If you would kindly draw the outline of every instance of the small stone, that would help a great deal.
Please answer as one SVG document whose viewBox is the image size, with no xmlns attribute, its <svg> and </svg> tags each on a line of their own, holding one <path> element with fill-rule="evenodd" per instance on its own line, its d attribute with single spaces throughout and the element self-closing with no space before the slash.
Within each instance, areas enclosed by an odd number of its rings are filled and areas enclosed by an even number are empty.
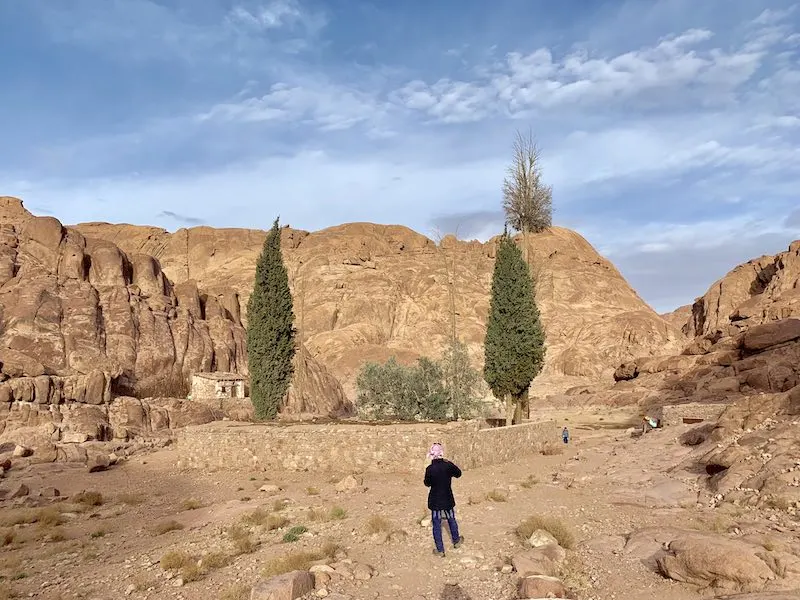
<svg viewBox="0 0 800 600">
<path fill-rule="evenodd" d="M 511 574 L 513 571 L 513 566 L 508 564 L 506 564 L 501 567 L 500 572 L 504 574 Z"/>
<path fill-rule="evenodd" d="M 130 584 L 132 585 L 128 585 L 125 591 L 125 596 L 129 596 L 134 593 L 136 589 L 136 585 Z"/>
<path fill-rule="evenodd" d="M 259 491 L 270 495 L 279 494 L 280 490 L 279 486 L 272 484 L 267 484 L 260 487 Z"/>
<path fill-rule="evenodd" d="M 173 580 L 172 585 L 175 587 L 180 587 L 184 586 L 185 583 L 183 578 L 182 577 L 178 577 Z"/>
<path fill-rule="evenodd" d="M 13 456 L 20 458 L 29 457 L 33 455 L 33 450 L 25 446 L 17 445 L 13 452 Z"/>
</svg>

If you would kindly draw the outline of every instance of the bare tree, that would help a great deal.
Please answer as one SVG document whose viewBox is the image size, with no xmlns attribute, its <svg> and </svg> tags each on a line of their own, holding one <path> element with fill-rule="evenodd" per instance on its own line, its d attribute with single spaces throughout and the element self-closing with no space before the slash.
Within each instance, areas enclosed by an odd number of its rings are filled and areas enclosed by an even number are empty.
<svg viewBox="0 0 800 600">
<path fill-rule="evenodd" d="M 514 229 L 523 233 L 543 231 L 552 225 L 552 187 L 543 183 L 540 162 L 540 151 L 530 131 L 527 135 L 517 132 L 514 147 L 513 159 L 503 183 L 503 206 L 506 218 L 506 223 Z"/>
</svg>

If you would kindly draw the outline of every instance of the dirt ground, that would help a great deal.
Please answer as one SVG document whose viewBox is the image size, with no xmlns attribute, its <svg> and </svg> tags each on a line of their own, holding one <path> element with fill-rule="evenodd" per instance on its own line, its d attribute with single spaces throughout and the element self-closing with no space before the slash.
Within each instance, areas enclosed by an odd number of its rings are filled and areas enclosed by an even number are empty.
<svg viewBox="0 0 800 600">
<path fill-rule="evenodd" d="M 43 509 L 1 507 L 0 598 L 31 597 L 54 600 L 79 599 L 107 600 L 125 597 L 136 599 L 235 600 L 249 598 L 249 588 L 274 558 L 320 547 L 326 540 L 339 544 L 353 562 L 370 564 L 377 571 L 370 579 L 332 582 L 329 591 L 357 598 L 439 598 L 445 583 L 457 583 L 475 600 L 512 598 L 516 575 L 498 572 L 498 561 L 524 549 L 514 530 L 529 515 L 557 517 L 574 533 L 576 545 L 568 554 L 565 581 L 580 599 L 675 600 L 699 597 L 695 588 L 667 580 L 647 569 L 638 557 L 623 550 L 626 536 L 641 528 L 674 526 L 715 531 L 736 519 L 739 526 L 780 535 L 798 535 L 797 522 L 775 522 L 755 513 L 731 515 L 706 507 L 700 474 L 667 471 L 690 451 L 676 440 L 686 427 L 658 431 L 636 440 L 623 430 L 636 415 L 624 411 L 590 410 L 581 412 L 549 411 L 543 417 L 560 419 L 571 427 L 573 439 L 560 455 L 525 454 L 512 464 L 467 471 L 454 485 L 459 522 L 467 543 L 444 558 L 433 556 L 430 529 L 419 524 L 426 515 L 422 475 L 363 475 L 363 489 L 338 494 L 334 488 L 343 473 L 178 472 L 173 448 L 136 456 L 105 472 L 88 474 L 84 468 L 62 464 L 36 465 L 8 472 L 4 488 L 23 481 L 34 496 L 47 487 L 55 487 L 69 500 L 55 504 L 60 510 L 29 524 L 13 524 L 18 513 Z M 188 571 L 163 569 L 160 561 L 172 551 L 192 556 Z M 282 541 L 290 527 L 302 525 L 309 530 L 292 543 Z M 207 559 L 202 569 L 193 568 L 194 560 L 211 553 L 216 560 Z M 75 495 L 82 491 L 98 491 L 103 499 L 88 494 L 77 504 Z M 281 487 L 277 494 L 259 491 L 266 483 Z"/>
</svg>

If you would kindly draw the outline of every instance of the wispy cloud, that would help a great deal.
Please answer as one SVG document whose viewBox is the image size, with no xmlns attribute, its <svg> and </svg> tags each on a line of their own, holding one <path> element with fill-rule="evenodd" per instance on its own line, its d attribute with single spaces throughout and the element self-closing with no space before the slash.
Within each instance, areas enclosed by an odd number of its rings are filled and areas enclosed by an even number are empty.
<svg viewBox="0 0 800 600">
<path fill-rule="evenodd" d="M 597 2 L 579 15 L 555 2 L 543 8 L 518 0 L 441 2 L 425 21 L 409 3 L 323 3 L 312 0 L 170 0 L 74 0 L 69 7 L 44 0 L 0 4 L 0 71 L 4 73 L 0 126 L 6 142 L 0 149 L 0 191 L 24 196 L 30 206 L 51 206 L 64 221 L 102 220 L 189 225 L 267 226 L 278 212 L 293 226 L 314 229 L 345 221 L 401 222 L 430 235 L 433 228 L 483 240 L 501 231 L 500 190 L 515 128 L 532 127 L 542 149 L 544 178 L 554 189 L 555 223 L 576 228 L 618 264 L 629 279 L 660 310 L 688 301 L 733 265 L 753 254 L 778 251 L 798 233 L 797 192 L 800 182 L 800 11 L 789 9 L 789 0 L 760 0 L 731 4 L 723 13 L 687 0 Z M 106 199 L 99 216 L 97 198 Z"/>
</svg>

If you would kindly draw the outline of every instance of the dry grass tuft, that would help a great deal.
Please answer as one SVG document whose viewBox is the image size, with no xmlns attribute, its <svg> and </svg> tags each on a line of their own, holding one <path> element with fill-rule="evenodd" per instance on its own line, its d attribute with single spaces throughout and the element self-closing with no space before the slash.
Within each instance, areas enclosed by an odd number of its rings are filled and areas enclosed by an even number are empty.
<svg viewBox="0 0 800 600">
<path fill-rule="evenodd" d="M 121 504 L 124 504 L 129 506 L 133 506 L 141 504 L 144 502 L 144 497 L 138 494 L 124 493 L 120 494 L 116 497 L 116 501 Z"/>
<path fill-rule="evenodd" d="M 226 590 L 219 599 L 222 600 L 249 600 L 251 593 L 251 587 L 244 584 L 238 584 Z"/>
<path fill-rule="evenodd" d="M 342 520 L 346 518 L 348 514 L 346 510 L 340 506 L 336 506 L 331 509 L 329 516 L 330 520 Z"/>
<path fill-rule="evenodd" d="M 501 490 L 492 490 L 486 494 L 486 499 L 495 502 L 508 502 L 508 497 L 507 493 L 506 493 Z"/>
<path fill-rule="evenodd" d="M 559 545 L 566 549 L 572 549 L 575 544 L 575 537 L 571 530 L 559 519 L 554 517 L 534 515 L 522 522 L 516 529 L 516 533 L 523 541 L 527 541 L 536 530 L 543 530 L 548 532 L 558 541 Z"/>
<path fill-rule="evenodd" d="M 203 569 L 209 570 L 222 568 L 231 564 L 232 558 L 228 555 L 222 552 L 212 552 L 206 555 L 201 558 L 201 565 Z"/>
<path fill-rule="evenodd" d="M 181 578 L 187 583 L 197 581 L 203 578 L 204 572 L 199 565 L 195 562 L 196 563 L 189 564 L 183 567 L 180 571 Z"/>
<path fill-rule="evenodd" d="M 184 500 L 181 504 L 180 507 L 182 511 L 186 511 L 195 510 L 201 508 L 205 506 L 201 501 L 193 498 L 189 498 Z"/>
<path fill-rule="evenodd" d="M 70 499 L 73 503 L 90 507 L 94 507 L 103 505 L 104 501 L 102 494 L 99 492 L 90 490 L 88 491 L 83 491 L 77 494 Z"/>
<path fill-rule="evenodd" d="M 253 511 L 244 515 L 241 519 L 242 523 L 251 526 L 265 526 L 269 523 L 270 517 L 270 513 L 261 508 L 258 508 Z"/>
<path fill-rule="evenodd" d="M 520 483 L 521 488 L 529 489 L 539 483 L 539 479 L 532 475 L 529 475 L 525 480 Z"/>
<path fill-rule="evenodd" d="M 162 535 L 174 531 L 178 531 L 184 529 L 184 525 L 174 520 L 167 520 L 161 522 L 157 524 L 153 527 L 152 531 L 154 535 Z"/>
<path fill-rule="evenodd" d="M 163 570 L 178 570 L 193 562 L 193 558 L 184 552 L 174 551 L 170 551 L 163 555 L 160 560 L 160 565 Z"/>
<path fill-rule="evenodd" d="M 257 547 L 257 543 L 253 539 L 250 532 L 240 526 L 234 526 L 227 529 L 227 534 L 233 545 L 234 549 L 234 554 L 237 556 L 254 552 Z"/>
<path fill-rule="evenodd" d="M 307 517 L 309 521 L 316 522 L 326 522 L 329 518 L 329 513 L 321 508 L 310 508 L 307 513 Z"/>
<path fill-rule="evenodd" d="M 315 487 L 311 486 L 306 488 L 306 491 L 307 495 L 312 496 L 316 496 L 320 494 L 320 490 Z"/>
<path fill-rule="evenodd" d="M 16 538 L 16 531 L 10 528 L 3 530 L 0 534 L 0 544 L 3 546 L 7 546 L 13 544 Z"/>
<path fill-rule="evenodd" d="M 390 521 L 384 517 L 379 515 L 371 515 L 367 521 L 365 527 L 366 533 L 370 535 L 382 533 L 389 533 L 394 529 Z"/>
<path fill-rule="evenodd" d="M 314 562 L 326 559 L 333 559 L 340 546 L 330 542 L 326 542 L 322 547 L 316 550 L 299 552 L 287 554 L 272 559 L 266 563 L 262 571 L 263 577 L 272 577 L 296 570 L 307 571 Z"/>
<path fill-rule="evenodd" d="M 285 499 L 276 499 L 273 503 L 272 508 L 273 512 L 280 512 L 286 509 L 288 505 L 288 501 Z"/>
</svg>

